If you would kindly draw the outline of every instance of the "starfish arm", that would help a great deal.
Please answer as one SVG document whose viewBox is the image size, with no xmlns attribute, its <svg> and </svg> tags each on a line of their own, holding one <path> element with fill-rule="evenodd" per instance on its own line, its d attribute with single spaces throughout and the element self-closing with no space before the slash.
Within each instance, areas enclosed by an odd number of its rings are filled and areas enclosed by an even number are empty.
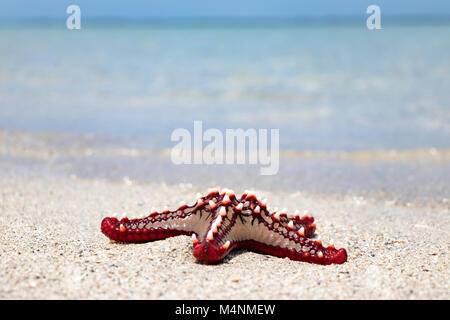
<svg viewBox="0 0 450 320">
<path fill-rule="evenodd" d="M 307 251 L 303 252 L 293 248 L 283 247 L 278 245 L 276 246 L 253 240 L 249 240 L 244 242 L 239 243 L 234 247 L 239 248 L 244 248 L 258 252 L 267 254 L 283 258 L 288 258 L 292 260 L 324 265 L 337 264 L 341 264 L 347 261 L 347 253 L 345 249 L 337 249 L 332 245 L 326 248 L 325 248 L 320 244 L 314 243 L 314 241 L 309 241 L 302 246 Z M 312 253 L 316 251 L 316 255 Z"/>
<path fill-rule="evenodd" d="M 193 243 L 194 249 L 193 253 L 195 257 L 199 262 L 210 264 L 220 262 L 232 250 L 236 243 L 231 244 L 227 237 L 234 227 L 236 223 L 236 220 L 240 219 L 241 208 L 240 201 L 235 196 L 233 192 L 230 193 L 214 194 L 212 200 L 216 205 L 211 209 L 210 224 L 203 234 L 203 236 L 193 239 Z"/>
<path fill-rule="evenodd" d="M 247 226 L 248 232 L 247 238 L 236 246 L 253 250 L 284 258 L 285 257 L 294 260 L 326 265 L 331 264 L 341 264 L 347 260 L 347 254 L 345 249 L 336 250 L 333 244 L 325 248 L 320 240 L 315 241 L 308 238 L 308 234 L 304 226 L 299 222 L 297 217 L 289 218 L 281 216 L 276 213 L 270 213 L 264 209 L 261 212 L 255 215 L 253 211 L 249 217 L 249 221 Z"/>
<path fill-rule="evenodd" d="M 112 240 L 123 242 L 146 242 L 164 239 L 174 236 L 181 235 L 190 235 L 197 232 L 204 219 L 202 216 L 202 211 L 205 205 L 199 198 L 194 205 L 188 206 L 182 203 L 179 208 L 173 211 L 165 210 L 162 212 L 153 211 L 146 217 L 138 219 L 131 219 L 124 217 L 120 220 L 115 217 L 108 217 L 104 218 L 101 224 L 101 230 L 106 236 Z"/>
<path fill-rule="evenodd" d="M 235 198 L 231 203 L 225 205 L 218 203 L 221 210 L 226 213 L 221 220 L 220 228 L 211 228 L 216 232 L 211 233 L 212 238 L 207 241 L 197 241 L 194 245 L 194 254 L 199 261 L 209 263 L 220 262 L 233 248 L 245 248 L 281 257 L 287 257 L 293 260 L 322 264 L 342 263 L 346 261 L 347 255 L 344 249 L 336 250 L 333 245 L 325 248 L 320 241 L 314 241 L 307 238 L 315 229 L 312 217 L 299 218 L 295 214 L 293 218 L 288 218 L 287 214 L 275 212 L 270 213 L 264 205 L 256 199 L 245 195 L 238 202 Z"/>
</svg>

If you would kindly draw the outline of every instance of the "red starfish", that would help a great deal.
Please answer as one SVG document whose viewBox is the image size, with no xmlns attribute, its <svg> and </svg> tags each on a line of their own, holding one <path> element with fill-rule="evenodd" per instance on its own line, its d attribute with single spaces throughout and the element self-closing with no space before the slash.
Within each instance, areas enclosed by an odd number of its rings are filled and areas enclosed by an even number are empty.
<svg viewBox="0 0 450 320">
<path fill-rule="evenodd" d="M 120 221 L 115 217 L 104 218 L 101 225 L 102 232 L 108 237 L 113 240 L 125 242 L 145 242 L 162 239 L 179 235 L 192 235 L 194 250 L 193 254 L 199 262 L 210 263 L 216 263 L 222 260 L 233 248 L 245 248 L 275 256 L 324 265 L 344 263 L 347 259 L 346 249 L 336 249 L 333 244 L 325 248 L 320 241 L 314 241 L 308 238 L 315 230 L 314 218 L 307 216 L 300 217 L 297 211 L 292 217 L 288 217 L 284 209 L 280 212 L 276 210 L 270 213 L 265 200 L 260 201 L 252 192 L 245 192 L 239 200 L 231 190 L 224 190 L 212 189 L 207 196 L 198 195 L 196 203 L 189 207 L 183 202 L 178 209 L 173 211 L 166 209 L 160 213 L 154 211 L 147 217 L 140 219 L 130 219 L 123 217 Z"/>
</svg>

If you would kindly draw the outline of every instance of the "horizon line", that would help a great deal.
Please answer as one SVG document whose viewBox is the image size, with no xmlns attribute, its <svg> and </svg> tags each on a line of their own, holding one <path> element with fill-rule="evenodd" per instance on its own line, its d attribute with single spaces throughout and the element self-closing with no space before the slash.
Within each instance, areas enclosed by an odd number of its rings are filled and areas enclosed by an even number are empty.
<svg viewBox="0 0 450 320">
<path fill-rule="evenodd" d="M 94 16 L 82 17 L 83 21 L 95 25 L 104 25 L 116 23 L 143 24 L 157 24 L 170 26 L 174 21 L 177 25 L 184 24 L 193 25 L 197 24 L 222 25 L 227 25 L 231 23 L 237 23 L 240 25 L 250 25 L 273 24 L 277 25 L 314 23 L 319 24 L 331 22 L 341 24 L 353 23 L 362 20 L 366 21 L 367 15 L 332 15 L 310 16 L 300 16 L 295 16 L 146 16 L 139 17 L 119 16 Z M 382 21 L 386 21 L 390 24 L 407 24 L 411 23 L 430 24 L 445 24 L 450 23 L 450 15 L 439 15 L 431 14 L 423 15 L 401 14 L 383 15 Z M 44 24 L 48 25 L 66 20 L 67 16 L 63 14 L 61 17 L 47 16 L 0 18 L 0 24 L 17 24 L 21 23 L 30 24 Z"/>
</svg>

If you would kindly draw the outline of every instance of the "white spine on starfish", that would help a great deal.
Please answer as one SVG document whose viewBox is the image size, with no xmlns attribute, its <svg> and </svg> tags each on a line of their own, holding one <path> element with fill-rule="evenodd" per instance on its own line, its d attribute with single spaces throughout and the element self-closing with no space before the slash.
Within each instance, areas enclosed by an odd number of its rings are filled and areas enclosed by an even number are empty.
<svg viewBox="0 0 450 320">
<path fill-rule="evenodd" d="M 226 243 L 221 247 L 226 250 L 230 247 L 231 242 L 230 244 L 230 241 L 226 241 Z"/>
<path fill-rule="evenodd" d="M 208 189 L 208 195 L 212 193 L 220 192 L 219 191 L 219 189 L 217 188 L 210 188 L 212 189 Z"/>
<path fill-rule="evenodd" d="M 247 198 L 251 196 L 255 196 L 256 198 L 255 192 L 251 190 L 250 189 L 247 193 Z"/>
<path fill-rule="evenodd" d="M 241 211 L 243 207 L 243 203 L 239 203 L 235 208 L 236 209 L 240 211 Z"/>
<path fill-rule="evenodd" d="M 227 193 L 223 198 L 222 200 L 222 204 L 227 205 L 231 203 L 231 201 Z"/>
<path fill-rule="evenodd" d="M 226 210 L 224 206 L 221 206 L 219 210 L 219 215 L 223 217 L 227 216 L 226 215 Z"/>
<path fill-rule="evenodd" d="M 216 218 L 215 223 L 216 225 L 220 227 L 220 226 L 222 223 L 222 216 L 220 215 Z"/>
<path fill-rule="evenodd" d="M 280 214 L 282 214 L 276 210 L 275 210 L 273 214 L 273 217 L 277 220 L 281 219 L 280 218 Z"/>
<path fill-rule="evenodd" d="M 217 206 L 217 205 L 213 200 L 209 200 L 209 205 L 211 210 L 214 210 Z"/>
<path fill-rule="evenodd" d="M 225 188 L 221 190 L 220 195 L 224 196 L 226 194 L 230 196 L 233 195 L 235 195 L 234 190 Z"/>
<path fill-rule="evenodd" d="M 258 207 L 257 205 L 253 211 L 255 214 L 259 214 L 260 213 L 260 209 L 259 204 Z"/>
</svg>

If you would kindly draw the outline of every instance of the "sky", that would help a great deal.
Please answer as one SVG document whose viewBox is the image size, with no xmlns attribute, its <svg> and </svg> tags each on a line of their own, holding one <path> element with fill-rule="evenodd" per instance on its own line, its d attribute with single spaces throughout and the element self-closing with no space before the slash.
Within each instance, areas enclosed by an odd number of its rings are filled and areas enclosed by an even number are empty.
<svg viewBox="0 0 450 320">
<path fill-rule="evenodd" d="M 66 8 L 72 4 L 79 5 L 85 18 L 144 18 L 185 17 L 310 17 L 333 16 L 357 16 L 366 15 L 366 8 L 373 3 L 380 6 L 383 15 L 436 16 L 450 16 L 450 0 L 444 0 L 297 0 L 164 0 L 128 0 L 124 1 L 104 0 L 0 0 L 0 19 L 7 20 L 34 18 L 53 18 L 66 17 Z"/>
</svg>

